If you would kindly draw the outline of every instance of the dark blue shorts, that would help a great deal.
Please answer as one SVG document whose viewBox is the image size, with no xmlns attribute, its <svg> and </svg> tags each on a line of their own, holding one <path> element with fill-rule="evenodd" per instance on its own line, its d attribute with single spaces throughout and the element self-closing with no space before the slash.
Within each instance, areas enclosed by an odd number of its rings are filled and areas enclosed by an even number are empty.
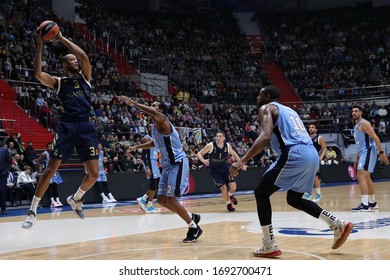
<svg viewBox="0 0 390 280">
<path fill-rule="evenodd" d="M 56 133 L 53 142 L 53 150 L 51 154 L 52 157 L 64 160 L 67 160 L 73 152 L 74 148 L 75 148 L 82 162 L 93 159 L 98 159 L 98 140 L 96 130 L 94 124 L 90 122 L 82 122 L 78 123 L 70 122 L 66 122 L 60 121 L 57 126 Z"/>
<path fill-rule="evenodd" d="M 235 182 L 235 179 L 229 175 L 229 166 L 215 169 L 210 169 L 210 174 L 213 180 L 215 185 L 219 188 L 223 186 L 224 185 L 228 186 L 227 185 L 232 182 Z"/>
</svg>

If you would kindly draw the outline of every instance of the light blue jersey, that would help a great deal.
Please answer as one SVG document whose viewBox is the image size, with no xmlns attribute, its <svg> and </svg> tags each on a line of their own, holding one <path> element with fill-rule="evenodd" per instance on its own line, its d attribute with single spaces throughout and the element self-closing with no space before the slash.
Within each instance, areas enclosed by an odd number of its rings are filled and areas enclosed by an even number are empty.
<svg viewBox="0 0 390 280">
<path fill-rule="evenodd" d="M 158 166 L 159 157 L 158 159 L 159 150 L 155 147 L 152 148 L 147 150 L 143 150 L 142 154 L 144 169 L 145 170 L 147 165 L 150 169 L 152 174 L 151 175 L 153 179 L 157 179 L 160 178 L 160 170 Z M 152 137 L 148 135 L 144 136 L 147 137 L 150 141 L 154 141 Z"/>
<path fill-rule="evenodd" d="M 366 133 L 359 130 L 360 125 L 363 119 L 361 119 L 354 127 L 354 136 L 355 142 L 357 146 L 359 158 L 359 161 L 357 166 L 357 170 L 366 170 L 373 174 L 377 159 L 377 151 L 375 141 Z"/>
<path fill-rule="evenodd" d="M 170 122 L 170 124 L 172 131 L 170 135 L 164 135 L 157 131 L 155 123 L 153 126 L 152 131 L 152 135 L 155 147 L 160 151 L 161 157 L 161 163 L 163 168 L 170 165 L 181 162 L 182 160 L 186 158 L 186 154 L 183 150 L 182 144 L 180 140 L 179 134 Z"/>
<path fill-rule="evenodd" d="M 273 134 L 271 140 L 271 144 L 275 152 L 280 156 L 285 148 L 294 145 L 300 144 L 309 145 L 313 144 L 311 139 L 302 121 L 297 113 L 292 109 L 286 106 L 280 104 L 276 102 L 272 102 L 270 103 L 278 107 L 279 111 L 279 116 L 274 125 Z"/>
<path fill-rule="evenodd" d="M 164 135 L 157 131 L 156 125 L 154 123 L 152 130 L 152 134 L 154 145 L 159 151 L 161 156 L 160 160 L 163 168 L 158 189 L 158 195 L 164 195 L 168 197 L 179 196 L 183 194 L 187 187 L 189 179 L 189 165 L 188 160 L 182 146 L 180 139 L 179 134 L 169 121 L 172 131 L 169 135 Z"/>
<path fill-rule="evenodd" d="M 106 182 L 107 180 L 107 176 L 104 169 L 104 151 L 102 150 L 100 150 L 98 156 L 99 174 L 99 178 L 98 176 L 97 182 Z"/>
<path fill-rule="evenodd" d="M 272 104 L 278 107 L 279 111 L 279 115 L 274 125 L 271 140 L 272 147 L 278 155 L 277 159 L 269 168 L 264 175 L 264 179 L 270 182 L 284 190 L 293 190 L 300 193 L 306 192 L 311 193 L 312 187 L 317 169 L 319 164 L 318 158 L 318 154 L 306 129 L 297 113 L 290 108 L 273 101 Z"/>
<path fill-rule="evenodd" d="M 58 185 L 59 185 L 64 182 L 58 171 L 56 171 L 52 178 L 50 180 L 49 184 L 56 183 Z M 46 150 L 47 151 L 42 152 L 46 154 L 46 159 L 41 162 L 42 170 L 42 172 L 46 169 L 50 158 L 50 153 Z"/>
</svg>

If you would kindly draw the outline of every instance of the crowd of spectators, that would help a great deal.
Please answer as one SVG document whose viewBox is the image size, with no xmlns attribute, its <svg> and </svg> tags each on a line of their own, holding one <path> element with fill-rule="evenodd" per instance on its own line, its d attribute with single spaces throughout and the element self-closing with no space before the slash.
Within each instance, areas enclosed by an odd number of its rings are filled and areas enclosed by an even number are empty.
<svg viewBox="0 0 390 280">
<path fill-rule="evenodd" d="M 266 57 L 270 61 L 275 59 L 285 72 L 286 76 L 303 100 L 326 100 L 363 97 L 370 95 L 366 88 L 372 85 L 374 92 L 376 86 L 389 84 L 390 70 L 390 59 L 389 55 L 390 39 L 389 35 L 390 25 L 388 18 L 390 6 L 374 8 L 367 6 L 353 8 L 342 8 L 326 10 L 266 15 L 258 13 L 257 17 L 263 31 L 264 49 Z M 377 95 L 384 92 L 376 92 Z"/>
</svg>

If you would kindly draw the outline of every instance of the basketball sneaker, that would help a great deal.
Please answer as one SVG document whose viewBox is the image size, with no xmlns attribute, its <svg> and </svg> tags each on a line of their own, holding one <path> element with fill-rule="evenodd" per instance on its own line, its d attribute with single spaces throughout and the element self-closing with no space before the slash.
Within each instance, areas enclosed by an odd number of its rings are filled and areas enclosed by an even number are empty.
<svg viewBox="0 0 390 280">
<path fill-rule="evenodd" d="M 360 203 L 357 207 L 353 208 L 352 207 L 352 212 L 366 212 L 370 211 L 370 210 L 369 206 L 362 203 Z"/>
<path fill-rule="evenodd" d="M 330 228 L 334 233 L 334 241 L 332 247 L 332 249 L 336 249 L 340 247 L 344 244 L 348 237 L 350 233 L 353 229 L 354 225 L 352 222 L 348 222 L 340 220 L 339 220 L 336 225 L 332 226 L 330 226 Z"/>
<path fill-rule="evenodd" d="M 312 201 L 316 203 L 320 201 L 322 197 L 322 194 L 316 194 Z"/>
<path fill-rule="evenodd" d="M 187 233 L 187 237 L 184 239 L 183 240 L 184 243 L 191 243 L 196 242 L 199 237 L 200 237 L 203 232 L 203 231 L 198 225 L 197 228 L 189 228 Z"/>
<path fill-rule="evenodd" d="M 301 198 L 308 200 L 310 200 L 311 195 L 307 193 L 304 193 L 303 197 Z"/>
<path fill-rule="evenodd" d="M 368 205 L 370 209 L 370 211 L 375 211 L 373 212 L 378 211 L 379 211 L 379 207 L 377 202 L 371 203 L 369 201 L 369 205 Z"/>
<path fill-rule="evenodd" d="M 36 213 L 34 211 L 30 210 L 28 210 L 26 219 L 25 220 L 22 224 L 22 228 L 27 229 L 31 229 L 33 225 L 36 221 Z"/>
<path fill-rule="evenodd" d="M 59 201 L 56 202 L 58 207 L 63 207 L 63 204 Z"/>
<path fill-rule="evenodd" d="M 201 215 L 192 213 L 191 215 L 191 219 L 196 223 L 194 224 L 198 224 L 199 223 L 201 219 Z"/>
<path fill-rule="evenodd" d="M 142 197 L 140 197 L 136 199 L 137 202 L 141 210 L 145 211 L 144 212 L 146 211 L 147 201 Z"/>
<path fill-rule="evenodd" d="M 281 255 L 282 253 L 277 244 L 276 241 L 272 241 L 271 243 L 266 242 L 264 239 L 262 239 L 263 245 L 261 248 L 254 251 L 253 254 L 256 257 L 273 258 Z"/>
<path fill-rule="evenodd" d="M 232 195 L 230 197 L 231 202 L 235 205 L 239 204 L 238 203 L 237 199 Z"/>
<path fill-rule="evenodd" d="M 113 196 L 110 192 L 108 195 L 108 199 L 109 199 L 111 203 L 116 202 L 118 201 L 113 197 Z"/>
<path fill-rule="evenodd" d="M 159 213 L 162 211 L 159 209 L 157 209 L 153 207 L 155 206 L 151 205 L 147 207 L 145 211 L 145 213 L 149 213 L 147 214 L 154 213 Z"/>
<path fill-rule="evenodd" d="M 73 196 L 74 195 L 72 195 L 68 197 L 67 200 L 68 203 L 78 216 L 82 219 L 86 218 L 85 217 L 84 213 L 82 209 L 83 204 L 83 200 L 80 200 L 76 201 Z"/>
<path fill-rule="evenodd" d="M 57 202 L 52 202 L 50 206 L 52 208 L 58 207 L 59 206 Z"/>
<path fill-rule="evenodd" d="M 234 206 L 230 203 L 228 204 L 227 205 L 227 210 L 230 212 L 234 212 L 235 210 Z"/>
</svg>

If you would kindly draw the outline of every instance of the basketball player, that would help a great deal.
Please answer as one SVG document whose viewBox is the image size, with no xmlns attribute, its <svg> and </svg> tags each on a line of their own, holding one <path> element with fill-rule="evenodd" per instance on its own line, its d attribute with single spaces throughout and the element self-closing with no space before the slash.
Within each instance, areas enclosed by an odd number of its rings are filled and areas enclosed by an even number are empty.
<svg viewBox="0 0 390 280">
<path fill-rule="evenodd" d="M 154 147 L 149 149 L 142 149 L 142 157 L 144 168 L 147 178 L 150 182 L 147 192 L 141 197 L 137 198 L 137 202 L 141 209 L 146 213 L 157 213 L 161 212 L 160 209 L 156 209 L 153 204 L 153 200 L 155 196 L 158 186 L 160 179 L 160 170 L 158 166 L 158 157 L 159 153 L 158 148 Z M 152 134 L 152 130 L 153 124 L 149 123 L 147 127 L 148 134 L 143 138 L 143 143 L 153 142 Z"/>
<path fill-rule="evenodd" d="M 321 163 L 325 156 L 327 151 L 326 146 L 325 140 L 322 136 L 317 134 L 317 130 L 316 125 L 312 124 L 310 125 L 309 126 L 309 134 L 314 146 L 316 149 L 319 155 L 319 162 Z M 321 183 L 319 177 L 319 167 L 318 169 L 315 178 L 314 182 L 316 193 L 316 194 L 313 199 L 314 202 L 319 202 L 322 197 L 321 190 Z M 305 193 L 303 197 L 303 198 L 308 199 L 310 199 L 311 195 L 309 193 Z"/>
<path fill-rule="evenodd" d="M 196 241 L 201 235 L 203 231 L 198 225 L 201 215 L 188 213 L 185 208 L 177 201 L 177 197 L 182 195 L 187 186 L 189 179 L 189 164 L 177 131 L 170 122 L 165 115 L 166 111 L 166 105 L 162 102 L 153 102 L 151 107 L 138 103 L 130 98 L 125 96 L 119 97 L 128 105 L 136 107 L 147 114 L 153 119 L 154 123 L 152 127 L 152 135 L 153 141 L 141 144 L 131 147 L 132 150 L 137 149 L 149 149 L 155 147 L 159 150 L 161 156 L 162 172 L 158 188 L 158 195 L 157 199 L 158 203 L 179 215 L 188 225 L 187 237 L 183 239 L 183 243 L 191 243 Z"/>
<path fill-rule="evenodd" d="M 85 218 L 82 208 L 82 197 L 94 184 L 99 175 L 98 166 L 98 156 L 97 147 L 98 145 L 97 134 L 93 123 L 89 121 L 91 104 L 90 97 L 92 68 L 88 56 L 83 50 L 60 33 L 56 41 L 60 42 L 68 48 L 71 53 L 64 56 L 61 61 L 64 73 L 64 77 L 53 76 L 42 71 L 42 63 L 43 41 L 41 37 L 41 31 L 37 30 L 36 35 L 37 47 L 34 62 L 34 73 L 36 78 L 44 85 L 50 88 L 57 90 L 57 97 L 61 103 L 62 113 L 58 124 L 53 142 L 53 147 L 48 164 L 43 174 L 39 180 L 31 205 L 26 218 L 22 225 L 23 228 L 27 229 L 31 228 L 36 221 L 37 206 L 48 187 L 50 180 L 56 172 L 62 161 L 68 159 L 75 147 L 81 159 L 84 163 L 87 172 L 78 189 L 75 193 L 67 198 L 67 202 L 80 218 Z"/>
<path fill-rule="evenodd" d="M 59 192 L 58 190 L 59 186 L 63 181 L 58 171 L 56 171 L 54 175 L 50 180 L 48 190 L 47 189 L 50 199 L 51 203 L 50 207 L 62 207 L 63 205 L 60 200 L 59 197 Z M 37 173 L 43 172 L 46 168 L 48 164 L 52 150 L 52 143 L 47 143 L 46 147 L 46 151 L 43 152 L 38 159 L 37 170 L 41 170 Z"/>
<path fill-rule="evenodd" d="M 98 152 L 99 176 L 95 183 L 95 185 L 98 189 L 100 192 L 102 199 L 102 203 L 113 203 L 117 202 L 117 201 L 111 192 L 109 185 L 108 186 L 107 172 L 104 167 L 104 164 L 107 159 L 108 158 L 104 157 L 104 152 L 102 147 L 102 143 L 98 143 Z"/>
<path fill-rule="evenodd" d="M 239 161 L 231 165 L 230 174 L 236 176 L 245 163 L 259 153 L 270 143 L 279 157 L 266 171 L 260 183 L 255 190 L 255 195 L 258 215 L 263 235 L 263 243 L 260 249 L 254 251 L 254 257 L 276 257 L 282 254 L 275 240 L 272 223 L 272 213 L 270 197 L 274 192 L 281 190 L 287 191 L 287 203 L 293 207 L 303 211 L 314 217 L 323 221 L 329 225 L 334 234 L 332 249 L 337 249 L 346 241 L 354 225 L 350 222 L 343 221 L 323 209 L 313 201 L 301 198 L 306 191 L 310 193 L 319 163 L 317 153 L 302 121 L 294 110 L 279 103 L 280 95 L 279 89 L 274 86 L 266 86 L 260 90 L 257 102 L 260 106 L 258 116 L 258 120 L 261 125 L 260 134 L 251 147 Z"/>
<path fill-rule="evenodd" d="M 240 158 L 236 152 L 235 152 L 230 143 L 226 142 L 225 133 L 221 131 L 218 131 L 215 137 L 215 142 L 210 142 L 202 149 L 196 154 L 198 158 L 205 166 L 209 166 L 210 170 L 210 174 L 216 186 L 218 187 L 227 206 L 227 210 L 231 212 L 235 211 L 233 204 L 236 205 L 238 204 L 237 199 L 232 195 L 236 190 L 236 182 L 234 177 L 230 176 L 229 173 L 230 164 L 228 160 L 231 155 L 237 162 Z M 203 158 L 205 154 L 208 154 L 208 159 Z M 245 169 L 246 165 L 242 168 Z"/>
<path fill-rule="evenodd" d="M 354 132 L 354 137 L 358 150 L 357 156 L 354 165 L 355 170 L 357 170 L 357 180 L 358 180 L 361 192 L 361 203 L 356 207 L 351 210 L 355 212 L 379 211 L 378 204 L 375 197 L 375 190 L 374 185 L 371 179 L 370 173 L 373 173 L 377 159 L 377 148 L 379 151 L 379 156 L 382 162 L 387 165 L 389 164 L 388 158 L 384 152 L 382 145 L 379 138 L 372 127 L 370 122 L 362 118 L 363 110 L 360 106 L 352 106 L 352 117 L 355 121 Z"/>
</svg>

